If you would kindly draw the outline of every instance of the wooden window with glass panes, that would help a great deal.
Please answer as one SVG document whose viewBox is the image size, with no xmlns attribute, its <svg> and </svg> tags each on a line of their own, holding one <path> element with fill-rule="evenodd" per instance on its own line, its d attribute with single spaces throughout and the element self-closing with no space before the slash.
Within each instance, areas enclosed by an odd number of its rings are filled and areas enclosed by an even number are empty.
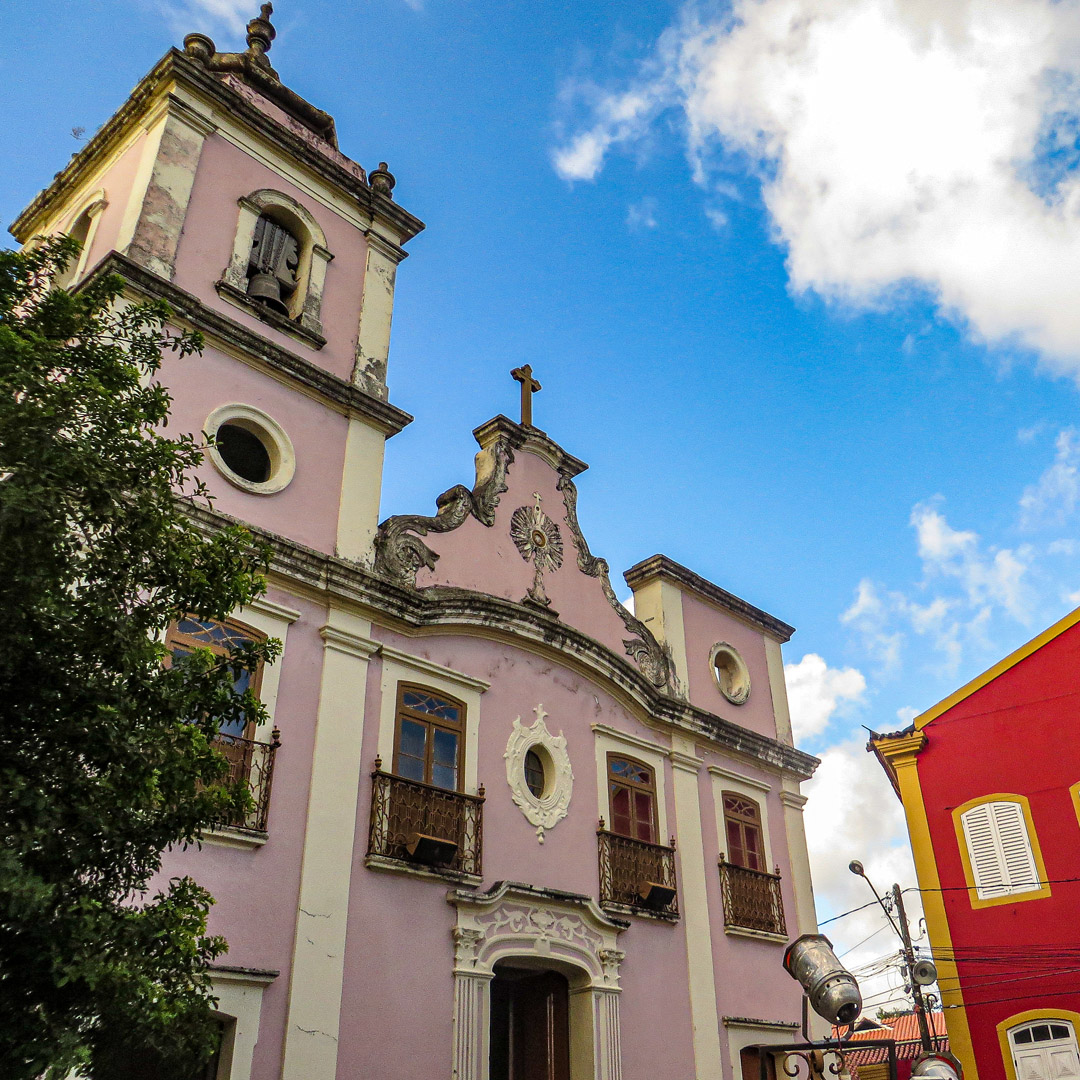
<svg viewBox="0 0 1080 1080">
<path fill-rule="evenodd" d="M 397 724 L 393 770 L 397 776 L 452 791 L 461 790 L 464 735 L 465 707 L 460 701 L 418 686 L 401 684 L 398 691 Z"/>
<path fill-rule="evenodd" d="M 725 792 L 723 796 L 725 827 L 727 847 L 726 860 L 731 864 L 753 870 L 766 871 L 759 806 L 754 801 L 737 793 Z"/>
<path fill-rule="evenodd" d="M 653 770 L 639 761 L 609 753 L 608 760 L 609 800 L 611 819 L 611 831 L 619 835 L 651 843 L 657 843 L 656 804 L 656 792 Z"/>
</svg>

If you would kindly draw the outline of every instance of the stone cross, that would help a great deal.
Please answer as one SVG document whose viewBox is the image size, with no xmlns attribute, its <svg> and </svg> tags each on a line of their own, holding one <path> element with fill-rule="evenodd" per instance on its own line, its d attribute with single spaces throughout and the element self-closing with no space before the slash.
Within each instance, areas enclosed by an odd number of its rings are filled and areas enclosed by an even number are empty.
<svg viewBox="0 0 1080 1080">
<path fill-rule="evenodd" d="M 513 369 L 510 373 L 513 379 L 521 384 L 521 425 L 532 427 L 532 394 L 541 390 L 541 384 L 533 378 L 531 365 L 526 365 Z"/>
</svg>

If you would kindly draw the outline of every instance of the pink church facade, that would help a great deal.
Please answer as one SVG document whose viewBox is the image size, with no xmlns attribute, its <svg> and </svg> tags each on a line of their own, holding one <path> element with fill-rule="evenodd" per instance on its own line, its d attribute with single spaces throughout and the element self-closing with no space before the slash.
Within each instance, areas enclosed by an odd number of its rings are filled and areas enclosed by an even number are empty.
<svg viewBox="0 0 1080 1080">
<path fill-rule="evenodd" d="M 587 467 L 535 426 L 499 416 L 478 426 L 475 472 L 462 462 L 462 483 L 423 507 L 378 520 L 384 443 L 411 420 L 388 400 L 386 375 L 396 270 L 421 223 L 397 204 L 385 165 L 369 174 L 338 150 L 331 118 L 284 87 L 265 56 L 274 32 L 265 12 L 250 25 L 248 52 L 224 55 L 199 34 L 161 60 L 114 116 L 14 224 L 17 239 L 68 231 L 86 244 L 72 284 L 108 271 L 122 274 L 132 297 L 167 299 L 179 325 L 205 334 L 204 354 L 165 365 L 176 429 L 217 435 L 201 471 L 216 499 L 206 526 L 238 518 L 268 539 L 274 552 L 267 597 L 234 615 L 239 632 L 280 638 L 284 653 L 259 682 L 275 731 L 244 732 L 227 743 L 260 801 L 256 815 L 211 833 L 201 848 L 167 852 L 163 874 L 191 874 L 216 897 L 210 929 L 227 937 L 230 952 L 213 975 L 225 1035 L 216 1080 L 397 1079 L 740 1080 L 742 1047 L 795 1039 L 801 992 L 780 966 L 786 941 L 817 930 L 798 788 L 817 763 L 793 746 L 780 651 L 792 628 L 660 555 L 626 572 L 634 610 L 618 602 L 606 563 L 591 552 L 577 522 L 575 477 Z"/>
</svg>

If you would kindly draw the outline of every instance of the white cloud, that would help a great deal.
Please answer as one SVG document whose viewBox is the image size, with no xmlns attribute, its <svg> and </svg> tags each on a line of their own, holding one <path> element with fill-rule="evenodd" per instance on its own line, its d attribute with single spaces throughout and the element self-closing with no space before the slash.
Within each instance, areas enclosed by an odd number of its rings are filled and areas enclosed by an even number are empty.
<svg viewBox="0 0 1080 1080">
<path fill-rule="evenodd" d="M 919 552 L 927 578 L 939 575 L 956 579 L 961 584 L 970 607 L 980 610 L 987 605 L 1000 605 L 1018 621 L 1025 624 L 1030 621 L 1032 603 L 1025 578 L 1031 554 L 1030 549 L 993 549 L 982 551 L 977 533 L 952 529 L 938 508 L 939 499 L 915 505 L 909 522 L 916 531 Z M 916 629 L 923 631 L 933 628 L 933 621 L 926 618 L 926 609 L 912 608 Z"/>
<path fill-rule="evenodd" d="M 160 5 L 172 24 L 185 32 L 196 31 L 214 31 L 222 28 L 231 33 L 240 34 L 245 30 L 247 23 L 259 13 L 259 5 L 248 0 L 180 0 L 180 2 L 165 2 Z"/>
<path fill-rule="evenodd" d="M 855 601 L 840 616 L 841 623 L 850 626 L 858 632 L 867 653 L 877 661 L 882 672 L 894 671 L 899 667 L 904 635 L 890 625 L 896 597 L 888 597 L 888 604 L 879 596 L 875 585 L 871 580 L 864 578 L 857 585 Z"/>
<path fill-rule="evenodd" d="M 728 223 L 728 216 L 724 211 L 716 207 L 706 207 L 704 212 L 707 219 L 712 227 L 718 231 L 722 231 Z"/>
<path fill-rule="evenodd" d="M 861 907 L 873 899 L 865 881 L 848 871 L 848 862 L 857 858 L 880 893 L 899 882 L 904 889 L 916 884 L 902 808 L 877 760 L 866 751 L 862 739 L 854 739 L 825 750 L 815 777 L 802 788 L 808 797 L 804 813 L 814 885 L 822 918 Z M 899 944 L 879 908 L 874 905 L 823 927 L 850 970 L 882 967 L 871 961 L 895 953 Z M 858 976 L 864 997 L 874 1002 L 867 1008 L 870 1015 L 889 1000 L 901 1001 L 902 993 L 878 997 L 901 983 L 894 969 L 870 977 Z M 917 892 L 904 896 L 913 929 L 922 912 Z"/>
<path fill-rule="evenodd" d="M 1056 456 L 1054 463 L 1045 470 L 1036 483 L 1026 488 L 1020 500 L 1022 528 L 1032 529 L 1049 523 L 1062 525 L 1074 513 L 1080 498 L 1080 441 L 1075 430 L 1067 429 L 1059 433 L 1055 442 Z"/>
<path fill-rule="evenodd" d="M 787 248 L 791 285 L 846 303 L 876 307 L 910 284 L 928 290 L 943 311 L 967 323 L 976 339 L 1035 348 L 1059 371 L 1080 372 L 1080 308 L 1073 295 L 1080 272 L 1080 179 L 1073 170 L 1080 119 L 1080 0 L 734 0 L 729 16 L 703 22 L 690 7 L 658 43 L 636 83 L 623 92 L 600 95 L 582 131 L 554 153 L 560 176 L 593 179 L 610 149 L 640 139 L 661 109 L 679 109 L 696 178 L 707 186 L 713 162 L 740 160 L 759 176 L 776 235 Z"/>
<path fill-rule="evenodd" d="M 645 196 L 636 202 L 628 205 L 626 219 L 628 227 L 632 230 L 651 230 L 657 228 L 658 224 L 656 216 L 658 201 L 654 196 Z"/>
<path fill-rule="evenodd" d="M 784 665 L 794 735 L 797 742 L 809 736 L 817 735 L 824 731 L 833 715 L 838 709 L 855 704 L 862 700 L 866 689 L 866 681 L 862 673 L 853 668 L 835 669 L 828 666 L 823 658 L 810 652 L 797 663 Z"/>
</svg>

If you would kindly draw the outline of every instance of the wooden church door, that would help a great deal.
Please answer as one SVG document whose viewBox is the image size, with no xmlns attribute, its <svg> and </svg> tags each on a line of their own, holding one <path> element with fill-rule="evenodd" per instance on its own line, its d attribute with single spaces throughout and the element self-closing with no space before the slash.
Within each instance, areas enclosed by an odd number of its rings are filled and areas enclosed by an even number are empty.
<svg viewBox="0 0 1080 1080">
<path fill-rule="evenodd" d="M 491 985 L 490 1080 L 569 1080 L 569 992 L 566 978 L 555 972 L 538 972 L 526 969 L 504 968 L 499 966 Z"/>
</svg>

